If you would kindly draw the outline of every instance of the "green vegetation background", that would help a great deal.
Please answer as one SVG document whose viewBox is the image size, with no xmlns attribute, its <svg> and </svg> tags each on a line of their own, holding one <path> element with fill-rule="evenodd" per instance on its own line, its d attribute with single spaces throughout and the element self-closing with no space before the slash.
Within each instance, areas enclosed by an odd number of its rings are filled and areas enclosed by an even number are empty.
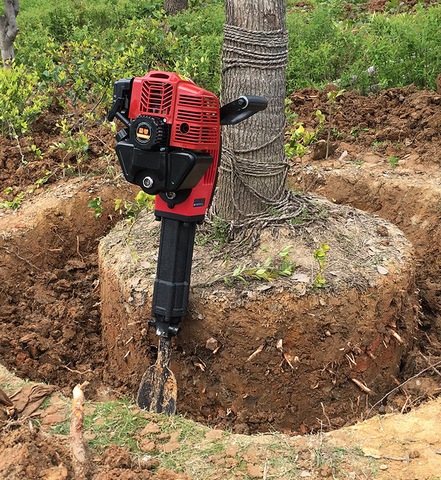
<svg viewBox="0 0 441 480">
<path fill-rule="evenodd" d="M 116 79 L 143 75 L 153 69 L 177 71 L 191 78 L 199 85 L 218 94 L 223 24 L 225 20 L 223 0 L 202 1 L 190 0 L 191 9 L 172 18 L 163 13 L 163 2 L 156 0 L 84 0 L 80 3 L 69 0 L 28 0 L 21 2 L 18 23 L 20 31 L 15 44 L 17 66 L 13 72 L 0 69 L 0 126 L 5 134 L 6 116 L 17 132 L 24 131 L 49 101 L 50 93 L 61 87 L 74 106 L 81 102 L 110 102 L 113 84 Z M 385 13 L 370 14 L 363 2 L 346 3 L 342 0 L 310 0 L 297 4 L 292 0 L 287 1 L 287 24 L 290 34 L 287 80 L 288 93 L 309 86 L 323 88 L 331 81 L 339 81 L 340 87 L 367 93 L 373 89 L 406 86 L 413 83 L 419 88 L 436 89 L 436 77 L 441 71 L 441 6 L 436 3 L 428 5 L 421 3 L 411 10 L 397 0 L 387 2 Z"/>
</svg>

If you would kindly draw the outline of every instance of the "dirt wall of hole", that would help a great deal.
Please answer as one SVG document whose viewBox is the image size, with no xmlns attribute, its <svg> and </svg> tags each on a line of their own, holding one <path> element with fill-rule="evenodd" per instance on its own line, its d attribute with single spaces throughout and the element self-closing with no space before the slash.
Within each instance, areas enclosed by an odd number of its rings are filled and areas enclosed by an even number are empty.
<svg viewBox="0 0 441 480">
<path fill-rule="evenodd" d="M 102 356 L 97 259 L 96 249 L 99 240 L 120 217 L 114 213 L 114 198 L 131 198 L 131 188 L 118 188 L 114 185 L 83 179 L 72 179 L 69 183 L 54 184 L 49 191 L 37 194 L 15 212 L 0 210 L 0 362 L 23 378 L 52 383 L 66 390 L 67 394 L 71 395 L 71 387 L 80 381 L 89 380 L 93 388 L 101 382 Z M 93 209 L 86 206 L 96 196 L 102 197 L 103 216 L 95 220 Z"/>
<path fill-rule="evenodd" d="M 321 179 L 321 184 L 316 191 L 340 204 L 350 205 L 360 209 L 374 213 L 398 226 L 412 243 L 415 249 L 417 261 L 416 279 L 424 307 L 433 312 L 441 312 L 441 186 L 437 178 L 419 175 L 395 174 L 382 175 L 378 170 L 373 176 L 372 165 L 360 165 L 355 169 L 332 170 L 324 173 Z"/>
<path fill-rule="evenodd" d="M 336 428 L 362 415 L 367 406 L 393 387 L 403 356 L 411 349 L 417 320 L 418 306 L 411 249 L 409 245 L 403 250 L 400 265 L 391 265 L 387 275 L 378 275 L 368 288 L 342 288 L 338 291 L 299 290 L 286 283 L 263 286 L 259 283 L 229 288 L 223 284 L 192 288 L 187 318 L 182 323 L 182 333 L 175 339 L 172 368 L 178 381 L 178 411 L 190 413 L 195 419 L 222 427 L 231 427 L 243 433 L 275 429 L 287 431 L 307 431 L 318 428 L 322 421 L 326 428 Z M 135 394 L 142 374 L 156 359 L 157 338 L 147 325 L 150 315 L 153 286 L 158 233 L 157 228 L 140 219 L 132 231 L 114 231 L 101 242 L 99 250 L 103 334 L 109 367 L 107 373 Z M 206 269 L 217 269 L 210 261 L 209 246 L 204 258 L 196 245 L 194 266 L 200 271 L 205 257 Z M 355 276 L 362 276 L 361 271 L 343 264 Z M 398 233 L 390 226 L 390 244 Z"/>
</svg>

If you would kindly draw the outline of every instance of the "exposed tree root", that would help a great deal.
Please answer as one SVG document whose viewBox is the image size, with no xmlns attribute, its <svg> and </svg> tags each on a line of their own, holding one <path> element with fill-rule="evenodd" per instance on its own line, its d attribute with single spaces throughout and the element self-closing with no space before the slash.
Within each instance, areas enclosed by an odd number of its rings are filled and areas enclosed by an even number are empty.
<svg viewBox="0 0 441 480">
<path fill-rule="evenodd" d="M 70 431 L 70 441 L 72 460 L 76 480 L 86 480 L 91 472 L 91 468 L 90 457 L 87 444 L 84 438 L 83 433 L 84 409 L 84 403 L 85 399 L 83 389 L 88 385 L 88 381 L 74 387 L 73 394 L 72 409 Z"/>
</svg>

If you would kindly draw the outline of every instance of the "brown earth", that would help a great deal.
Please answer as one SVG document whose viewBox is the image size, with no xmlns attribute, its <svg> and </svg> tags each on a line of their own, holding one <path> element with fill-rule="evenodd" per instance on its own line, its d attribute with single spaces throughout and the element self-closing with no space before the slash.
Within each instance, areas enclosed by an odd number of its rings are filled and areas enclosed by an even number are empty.
<svg viewBox="0 0 441 480">
<path fill-rule="evenodd" d="M 181 418 L 165 417 L 140 410 L 131 405 L 133 421 L 125 413 L 123 421 L 108 431 L 106 444 L 93 453 L 91 479 L 135 479 L 190 480 L 194 478 L 213 480 L 223 477 L 229 479 L 273 478 L 279 480 L 310 478 L 316 480 L 324 478 L 423 480 L 438 480 L 441 469 L 441 439 L 433 421 L 440 415 L 441 402 L 439 398 L 412 409 L 408 414 L 379 415 L 355 425 L 330 432 L 299 436 L 285 435 L 276 432 L 263 435 L 242 435 L 208 428 Z M 73 478 L 69 449 L 69 438 L 65 435 L 51 433 L 51 429 L 60 427 L 70 411 L 70 402 L 59 394 L 53 394 L 45 409 L 37 411 L 41 424 L 21 421 L 4 425 L 0 439 L 0 479 L 28 478 L 49 480 Z M 141 452 L 134 456 L 123 446 L 112 445 L 114 435 L 118 436 L 126 421 L 131 422 L 131 436 L 140 446 Z M 92 441 L 97 433 L 90 429 L 94 423 L 102 425 L 107 419 L 101 416 L 93 406 L 87 405 L 89 427 L 85 427 L 85 436 Z M 0 385 L 10 387 L 24 383 L 0 366 Z M 175 473 L 166 468 L 158 468 L 154 475 L 151 471 L 168 460 L 169 465 L 172 460 L 181 473 Z"/>
<path fill-rule="evenodd" d="M 417 253 L 417 284 L 420 290 L 425 315 L 439 313 L 439 300 L 440 292 L 438 281 L 440 270 L 439 216 L 440 206 L 441 128 L 441 95 L 430 91 L 418 91 L 411 86 L 406 89 L 392 89 L 378 96 L 358 97 L 352 93 L 345 93 L 339 100 L 339 109 L 332 120 L 335 131 L 331 134 L 331 142 L 335 144 L 336 152 L 326 161 L 323 153 L 314 155 L 315 145 L 311 155 L 306 157 L 306 185 L 309 190 L 314 190 L 326 196 L 336 203 L 347 204 L 376 214 L 392 222 L 400 228 L 412 242 Z M 318 109 L 327 110 L 327 93 L 310 90 L 305 90 L 292 95 L 292 108 L 299 116 L 296 120 L 304 122 L 306 127 L 312 128 L 316 122 L 310 115 Z M 293 164 L 293 182 L 300 182 L 298 164 Z M 320 134 L 322 141 L 326 143 L 327 131 Z M 318 161 L 313 160 L 314 156 L 318 157 Z"/>
<path fill-rule="evenodd" d="M 394 2 L 390 0 L 372 0 L 366 3 L 362 6 L 368 11 L 372 13 L 375 12 L 379 12 L 390 11 L 395 13 L 400 12 L 411 10 L 417 5 L 421 3 L 416 0 L 408 0 L 401 2 Z M 423 3 L 425 6 L 429 5 L 433 3 L 437 4 L 437 0 L 429 0 Z"/>
<path fill-rule="evenodd" d="M 0 446 L 0 478 L 7 480 L 39 479 L 50 480 L 76 480 L 73 472 L 68 440 L 66 437 L 47 434 L 27 425 L 23 425 L 9 433 L 1 435 Z M 91 479 L 97 480 L 192 480 L 193 477 L 183 474 L 177 474 L 168 469 L 160 468 L 153 474 L 152 469 L 158 466 L 158 462 L 147 461 L 142 464 L 137 464 L 127 450 L 121 447 L 111 446 L 102 456 L 96 457 Z"/>
<path fill-rule="evenodd" d="M 25 137 L 19 139 L 23 161 L 16 141 L 0 138 L 0 202 L 11 201 L 21 192 L 26 192 L 51 171 L 49 180 L 32 193 L 26 193 L 21 209 L 15 211 L 5 208 L 0 211 L 0 354 L 2 363 L 22 377 L 54 383 L 69 395 L 73 385 L 86 380 L 92 381 L 96 399 L 108 384 L 117 389 L 114 394 L 134 393 L 126 388 L 130 383 L 108 368 L 108 359 L 102 346 L 97 251 L 98 240 L 121 218 L 114 210 L 114 198 L 134 198 L 133 189 L 108 173 L 110 167 L 118 168 L 107 155 L 112 144 L 111 133 L 99 124 L 80 125 L 90 136 L 89 157 L 81 162 L 81 176 L 64 176 L 60 161 L 70 162 L 76 174 L 79 168 L 75 158 L 49 146 L 64 139 L 55 123 L 60 121 L 61 113 L 55 108 L 39 120 L 32 141 Z M 413 243 L 417 254 L 416 282 L 420 293 L 422 313 L 414 350 L 402 365 L 396 381 L 402 381 L 441 359 L 441 319 L 439 309 L 441 296 L 439 214 L 441 207 L 440 177 L 441 153 L 441 95 L 428 91 L 418 91 L 412 87 L 404 89 L 394 89 L 367 97 L 346 93 L 338 99 L 339 108 L 334 118 L 332 139 L 337 148 L 330 159 L 312 160 L 312 156 L 304 158 L 307 188 L 325 195 L 336 203 L 347 203 L 385 218 L 399 227 Z M 438 381 L 432 370 L 424 374 L 424 382 L 413 382 L 410 388 L 403 387 L 398 395 L 392 395 L 387 410 L 413 411 L 422 400 L 433 398 L 439 393 Z M 51 447 L 41 447 L 39 435 L 28 433 L 29 441 L 20 440 L 20 429 L 2 436 L 2 448 L 20 448 L 13 445 L 28 445 L 20 455 L 27 460 L 19 478 L 33 462 L 32 452 L 44 451 L 42 469 L 58 468 L 60 462 L 69 470 L 68 460 L 59 462 Z M 294 94 L 292 108 L 308 129 L 317 126 L 312 115 L 318 108 L 327 113 L 327 93 L 308 89 Z M 440 472 L 429 465 L 419 477 L 411 469 L 407 472 L 397 470 L 388 478 L 430 478 Z M 87 204 L 98 196 L 102 196 L 104 209 L 97 221 Z M 292 161 L 292 185 L 300 185 L 301 178 L 298 161 Z M 37 159 L 29 149 L 34 142 L 44 155 L 42 159 Z M 439 410 L 425 413 L 437 422 Z M 221 418 L 224 413 L 217 411 L 211 415 Z M 326 141 L 327 131 L 322 131 L 321 138 Z M 12 187 L 12 193 L 3 193 L 7 187 Z M 368 429 L 365 439 L 373 435 Z M 144 478 L 115 476 L 110 478 Z M 91 177 L 91 171 L 100 173 Z"/>
<path fill-rule="evenodd" d="M 370 401 L 375 402 L 389 390 L 406 355 L 412 348 L 418 310 L 418 302 L 415 291 L 412 249 L 402 233 L 384 220 L 353 209 L 333 205 L 316 198 L 316 202 L 329 214 L 326 220 L 309 226 L 295 236 L 287 227 L 261 232 L 259 248 L 249 253 L 246 259 L 232 257 L 225 261 L 225 251 L 213 256 L 213 242 L 195 246 L 188 314 L 175 341 L 172 368 L 179 384 L 178 406 L 202 422 L 244 433 L 268 431 L 268 425 L 279 431 L 318 431 L 324 412 L 334 428 L 359 417 L 366 402 L 366 392 L 355 383 L 360 381 L 371 389 Z M 153 214 L 145 214 L 129 227 L 120 225 L 100 242 L 99 251 L 103 332 L 111 371 L 118 371 L 135 392 L 145 370 L 155 361 L 157 340 L 153 331 L 145 328 L 150 315 L 158 244 L 158 225 Z M 229 277 L 234 269 L 245 263 L 249 269 L 272 257 L 276 265 L 278 253 L 288 245 L 292 245 L 290 255 L 297 265 L 294 276 L 277 278 L 269 284 L 250 279 L 246 283 Z M 327 289 L 311 288 L 319 269 L 312 262 L 313 251 L 325 240 L 329 248 Z M 229 287 L 224 280 L 225 276 L 234 284 Z"/>
</svg>

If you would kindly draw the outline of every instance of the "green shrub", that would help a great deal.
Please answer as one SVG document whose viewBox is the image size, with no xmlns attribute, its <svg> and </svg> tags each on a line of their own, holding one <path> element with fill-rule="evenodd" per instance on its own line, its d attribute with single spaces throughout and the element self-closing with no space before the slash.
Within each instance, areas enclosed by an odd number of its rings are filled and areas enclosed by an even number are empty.
<svg viewBox="0 0 441 480">
<path fill-rule="evenodd" d="M 171 59 L 171 69 L 190 78 L 198 85 L 217 94 L 219 93 L 220 79 L 220 64 L 221 60 L 223 27 L 225 20 L 224 5 L 217 3 L 211 3 L 184 11 L 177 15 L 167 19 L 167 23 L 177 42 L 177 47 Z"/>
<path fill-rule="evenodd" d="M 370 65 L 375 66 L 378 82 L 383 88 L 400 87 L 407 86 L 412 83 L 421 88 L 425 87 L 435 89 L 437 75 L 441 69 L 441 51 L 439 44 L 441 37 L 441 9 L 433 7 L 426 9 L 417 9 L 416 13 L 411 14 L 385 15 L 376 14 L 372 16 L 364 34 L 365 40 L 364 55 Z M 365 71 L 366 62 L 358 68 Z"/>
<path fill-rule="evenodd" d="M 363 3 L 359 5 L 359 12 L 348 19 L 347 12 L 341 9 L 337 2 L 322 4 L 318 4 L 312 12 L 293 10 L 287 16 L 287 26 L 290 32 L 289 51 L 289 65 L 287 71 L 287 82 L 288 92 L 309 86 L 323 88 L 328 82 L 340 80 L 340 85 L 346 88 L 356 88 L 366 93 L 375 86 L 386 88 L 407 86 L 412 83 L 421 88 L 435 88 L 437 75 L 441 69 L 441 50 L 438 45 L 441 34 L 441 8 L 437 5 L 428 8 L 418 7 L 415 11 L 395 15 L 377 13 L 370 15 L 364 12 Z"/>
<path fill-rule="evenodd" d="M 46 85 L 62 85 L 75 104 L 80 101 L 96 102 L 102 99 L 102 105 L 109 103 L 114 81 L 119 78 L 143 75 L 153 69 L 176 71 L 189 77 L 197 84 L 215 93 L 219 93 L 219 83 L 223 25 L 225 20 L 224 7 L 222 0 L 190 1 L 191 8 L 173 17 L 169 17 L 163 13 L 163 0 L 90 0 L 86 2 L 73 2 L 69 0 L 58 0 L 56 6 L 48 0 L 28 0 L 22 7 L 18 20 L 20 32 L 16 42 L 17 64 L 25 64 L 29 70 L 35 71 Z M 315 0 L 309 5 L 297 6 L 297 2 L 289 0 L 287 15 L 287 27 L 289 31 L 289 64 L 287 70 L 287 93 L 310 86 L 321 88 L 339 79 L 341 88 L 359 90 L 367 93 L 375 86 L 385 87 L 406 86 L 413 83 L 420 88 L 435 88 L 437 74 L 441 71 L 441 51 L 439 47 L 441 16 L 441 6 L 421 7 L 399 14 L 383 13 L 370 14 L 362 0 L 353 1 L 348 9 L 345 0 Z"/>
<path fill-rule="evenodd" d="M 113 0 L 107 0 L 104 2 L 96 2 L 92 3 L 78 2 L 70 2 L 67 4 L 58 5 L 49 11 L 43 22 L 43 26 L 47 29 L 51 36 L 59 43 L 70 41 L 75 30 L 80 29 L 87 26 L 91 32 L 103 32 L 108 29 L 114 28 L 121 29 L 127 27 L 127 22 L 133 19 L 138 20 L 154 16 L 155 12 L 162 11 L 163 6 L 161 2 L 155 1 L 142 1 L 140 0 L 132 2 L 128 1 L 120 2 Z"/>
<path fill-rule="evenodd" d="M 223 27 L 225 20 L 224 6 L 217 4 L 212 4 L 186 10 L 173 17 L 169 18 L 168 23 L 172 31 L 173 31 L 180 36 L 197 37 L 212 36 L 222 36 L 223 32 Z"/>
<path fill-rule="evenodd" d="M 287 26 L 290 32 L 289 45 L 289 62 L 287 70 L 287 91 L 291 92 L 297 89 L 311 86 L 323 88 L 329 83 L 343 77 L 349 73 L 350 67 L 360 54 L 360 49 L 358 45 L 358 38 L 351 33 L 352 28 L 337 19 L 342 15 L 340 8 L 319 5 L 313 12 L 307 13 L 303 11 L 294 11 L 287 16 Z"/>
<path fill-rule="evenodd" d="M 44 108 L 48 106 L 49 98 L 47 92 L 40 90 L 38 77 L 35 73 L 29 72 L 25 66 L 13 64 L 10 69 L 0 69 L 0 126 L 3 135 L 10 133 L 15 133 L 20 134 L 28 131 L 31 123 L 40 115 Z"/>
</svg>

